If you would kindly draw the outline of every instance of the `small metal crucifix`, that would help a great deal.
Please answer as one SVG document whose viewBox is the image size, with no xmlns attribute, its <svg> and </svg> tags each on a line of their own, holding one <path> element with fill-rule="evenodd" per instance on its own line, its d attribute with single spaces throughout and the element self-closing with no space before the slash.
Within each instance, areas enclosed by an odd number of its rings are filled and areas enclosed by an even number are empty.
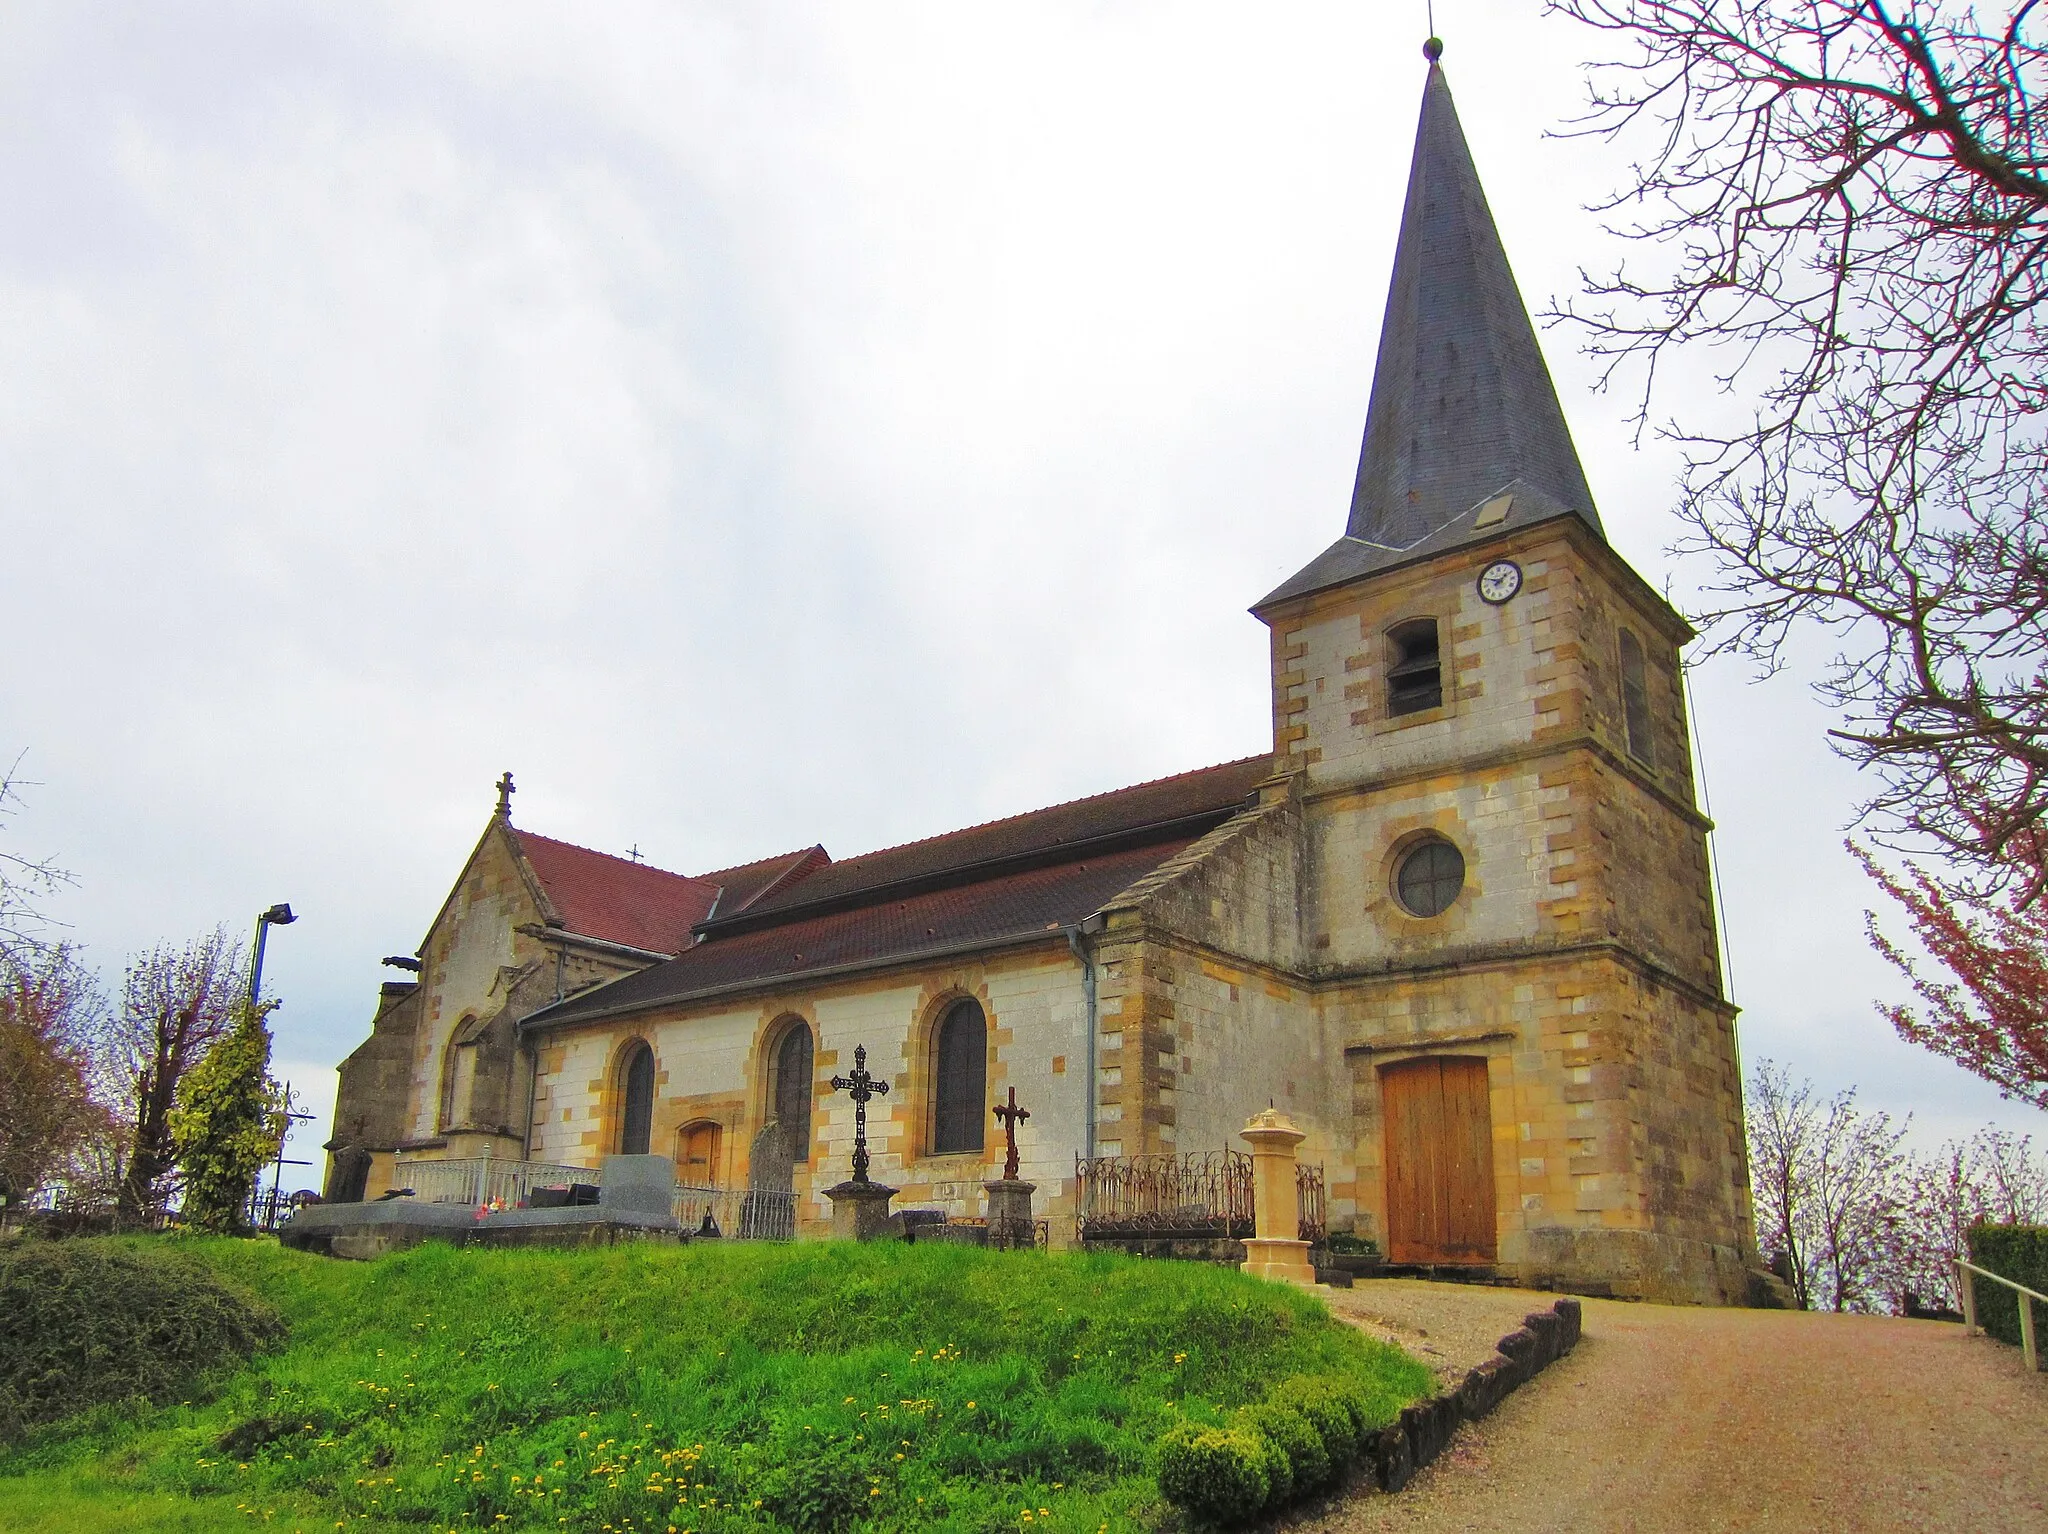
<svg viewBox="0 0 2048 1534">
<path fill-rule="evenodd" d="M 870 1100 L 888 1093 L 888 1082 L 875 1079 L 868 1071 L 865 1062 L 865 1046 L 856 1046 L 853 1071 L 848 1076 L 836 1076 L 831 1079 L 833 1090 L 847 1092 L 856 1106 L 856 1131 L 852 1160 L 852 1180 L 861 1183 L 868 1182 L 870 1161 L 866 1139 L 866 1105 Z"/>
<path fill-rule="evenodd" d="M 995 1106 L 992 1111 L 1004 1126 L 1006 1137 L 1006 1156 L 1003 1175 L 1006 1180 L 1018 1179 L 1020 1163 L 1016 1134 L 1018 1124 L 1031 1117 L 1030 1111 L 1018 1106 L 1014 1086 L 1007 1091 L 1007 1103 Z"/>
</svg>

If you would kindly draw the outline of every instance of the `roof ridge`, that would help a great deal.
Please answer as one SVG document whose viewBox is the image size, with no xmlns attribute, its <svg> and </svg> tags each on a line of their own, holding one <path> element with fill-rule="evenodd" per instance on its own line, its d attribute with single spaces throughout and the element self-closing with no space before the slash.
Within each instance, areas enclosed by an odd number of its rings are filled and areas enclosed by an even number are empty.
<svg viewBox="0 0 2048 1534">
<path fill-rule="evenodd" d="M 768 864 L 799 859 L 815 851 L 822 850 L 821 844 L 813 843 L 806 846 L 781 853 L 752 859 L 689 877 L 706 881 L 717 879 L 720 875 L 729 875 L 746 869 L 755 868 Z"/>
<path fill-rule="evenodd" d="M 709 883 L 708 876 L 686 874 L 644 861 L 639 861 L 515 826 L 507 821 L 507 829 L 520 838 L 528 837 L 592 857 L 602 858 L 628 868 L 638 869 L 693 883 Z M 741 868 L 748 865 L 734 865 Z"/>
<path fill-rule="evenodd" d="M 1252 761 L 1271 758 L 1272 752 L 1257 752 L 1246 756 L 1152 779 L 978 822 L 901 843 L 875 848 L 837 860 L 831 865 L 842 868 L 865 859 L 924 846 L 992 827 L 1177 781 L 1248 764 Z"/>
</svg>

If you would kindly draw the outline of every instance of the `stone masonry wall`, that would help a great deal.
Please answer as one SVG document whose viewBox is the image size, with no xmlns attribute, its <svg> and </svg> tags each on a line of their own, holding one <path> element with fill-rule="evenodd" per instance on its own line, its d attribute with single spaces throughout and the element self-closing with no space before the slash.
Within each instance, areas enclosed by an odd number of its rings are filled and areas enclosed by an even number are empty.
<svg viewBox="0 0 2048 1534">
<path fill-rule="evenodd" d="M 751 1144 L 768 1117 L 769 1060 L 790 1018 L 809 1024 L 814 1040 L 811 1153 L 794 1178 L 804 1233 L 823 1234 L 831 1212 L 822 1189 L 849 1176 L 855 1113 L 851 1101 L 828 1086 L 831 1076 L 852 1069 L 854 1046 L 866 1045 L 869 1069 L 890 1083 L 890 1093 L 868 1109 L 872 1176 L 899 1188 L 897 1207 L 941 1207 L 958 1216 L 980 1216 L 986 1199 L 980 1183 L 1002 1171 L 1003 1137 L 991 1113 L 980 1155 L 928 1155 L 932 1031 L 949 1005 L 963 995 L 977 998 L 988 1020 L 990 1043 L 987 1093 L 991 1105 L 1012 1085 L 1033 1116 L 1018 1130 L 1022 1176 L 1038 1184 L 1038 1212 L 1055 1216 L 1055 1231 L 1071 1221 L 1072 1156 L 1083 1140 L 1086 1087 L 1084 1001 L 1079 968 L 1062 941 L 974 960 L 903 968 L 781 993 L 679 1008 L 548 1035 L 541 1042 L 534 1156 L 538 1159 L 593 1166 L 615 1143 L 620 1109 L 616 1068 L 630 1039 L 645 1038 L 656 1053 L 656 1099 L 651 1143 L 657 1151 L 674 1152 L 684 1129 L 707 1122 L 720 1128 L 720 1179 L 727 1186 L 746 1186 Z"/>
</svg>

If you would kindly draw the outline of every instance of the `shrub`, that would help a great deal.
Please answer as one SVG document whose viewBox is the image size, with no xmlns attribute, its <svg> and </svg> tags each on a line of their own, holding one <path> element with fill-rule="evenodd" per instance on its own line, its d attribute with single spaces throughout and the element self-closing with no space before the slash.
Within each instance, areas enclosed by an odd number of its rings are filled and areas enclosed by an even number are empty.
<svg viewBox="0 0 2048 1534">
<path fill-rule="evenodd" d="M 225 1282 L 206 1266 L 172 1251 L 81 1242 L 30 1242 L 0 1256 L 0 1440 L 18 1437 L 25 1429 L 105 1404 L 137 1399 L 160 1403 L 188 1392 L 209 1372 L 235 1366 L 285 1333 L 277 1313 Z"/>
<path fill-rule="evenodd" d="M 1348 1405 L 1337 1383 L 1325 1377 L 1297 1376 L 1282 1383 L 1269 1397 L 1276 1404 L 1291 1408 L 1306 1418 L 1319 1435 L 1333 1472 L 1347 1468 L 1357 1456 L 1361 1437 L 1362 1400 Z"/>
<path fill-rule="evenodd" d="M 1242 1428 L 1208 1429 L 1181 1422 L 1164 1435 L 1158 1447 L 1158 1479 L 1166 1499 L 1199 1516 L 1224 1524 L 1242 1523 L 1255 1516 L 1267 1505 L 1272 1493 L 1271 1467 L 1276 1451 L 1256 1433 Z"/>
<path fill-rule="evenodd" d="M 1978 1225 L 1968 1232 L 1970 1262 L 2041 1293 L 2048 1293 L 2048 1226 L 2002 1225 Z M 2003 1286 L 1972 1275 L 1976 1320 L 1990 1335 L 2015 1346 L 2020 1344 L 2018 1296 Z M 2037 1342 L 2048 1348 L 2048 1308 L 2037 1302 L 2033 1303 Z"/>
<path fill-rule="evenodd" d="M 1307 1417 L 1292 1407 L 1270 1401 L 1242 1409 L 1239 1415 L 1241 1420 L 1262 1434 L 1284 1454 L 1289 1467 L 1292 1494 L 1302 1495 L 1330 1480 L 1332 1464 L 1320 1433 Z"/>
</svg>

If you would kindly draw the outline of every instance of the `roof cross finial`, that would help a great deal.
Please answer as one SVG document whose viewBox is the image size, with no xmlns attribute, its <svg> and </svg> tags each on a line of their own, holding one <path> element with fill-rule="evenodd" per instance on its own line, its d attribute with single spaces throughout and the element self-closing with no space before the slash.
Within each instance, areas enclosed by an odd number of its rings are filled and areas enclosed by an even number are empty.
<svg viewBox="0 0 2048 1534">
<path fill-rule="evenodd" d="M 498 796 L 495 812 L 496 817 L 510 820 L 511 796 L 516 790 L 511 772 L 506 770 L 496 784 Z"/>
<path fill-rule="evenodd" d="M 643 861 L 643 856 L 637 846 L 637 840 L 629 849 L 627 855 L 628 859 L 637 864 Z"/>
</svg>

